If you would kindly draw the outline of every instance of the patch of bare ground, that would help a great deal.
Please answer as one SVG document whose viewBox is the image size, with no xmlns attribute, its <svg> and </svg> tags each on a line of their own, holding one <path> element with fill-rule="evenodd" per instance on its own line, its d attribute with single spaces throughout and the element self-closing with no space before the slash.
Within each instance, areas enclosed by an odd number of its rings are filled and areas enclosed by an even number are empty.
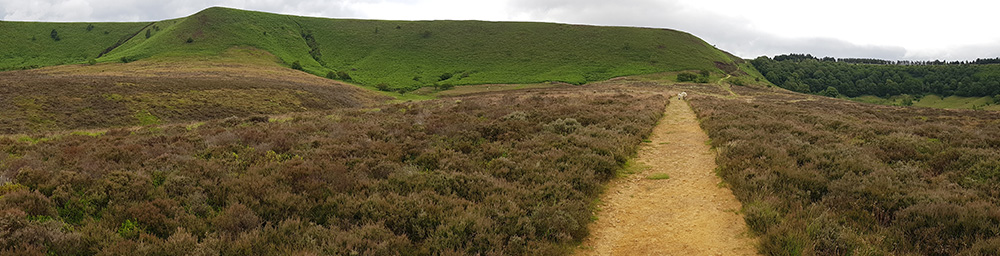
<svg viewBox="0 0 1000 256">
<path fill-rule="evenodd" d="M 637 160 L 650 168 L 613 182 L 602 198 L 598 219 L 591 227 L 592 232 L 577 251 L 577 255 L 756 255 L 753 239 L 748 237 L 746 225 L 738 211 L 741 206 L 728 188 L 721 186 L 721 179 L 714 174 L 715 156 L 706 142 L 710 139 L 699 126 L 694 113 L 685 101 L 676 100 L 667 106 L 664 116 L 653 132 L 649 142 L 640 149 Z"/>
</svg>

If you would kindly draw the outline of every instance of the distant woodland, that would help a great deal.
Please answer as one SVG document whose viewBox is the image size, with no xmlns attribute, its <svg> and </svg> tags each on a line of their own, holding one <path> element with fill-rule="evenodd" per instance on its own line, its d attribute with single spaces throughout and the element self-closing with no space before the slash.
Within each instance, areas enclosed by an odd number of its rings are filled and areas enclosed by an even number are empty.
<svg viewBox="0 0 1000 256">
<path fill-rule="evenodd" d="M 1000 58 L 986 59 L 964 62 L 928 61 L 923 62 L 911 61 L 892 61 L 872 59 L 835 59 L 830 57 L 818 58 L 809 55 L 791 54 L 775 56 L 774 58 L 760 57 L 751 61 L 756 68 L 771 82 L 783 88 L 804 93 L 816 93 L 831 96 L 843 95 L 853 97 L 865 95 L 888 96 L 905 94 L 916 95 L 934 94 L 941 96 L 961 96 L 972 97 L 995 96 L 1000 94 L 1000 65 L 993 65 L 1000 62 Z"/>
</svg>

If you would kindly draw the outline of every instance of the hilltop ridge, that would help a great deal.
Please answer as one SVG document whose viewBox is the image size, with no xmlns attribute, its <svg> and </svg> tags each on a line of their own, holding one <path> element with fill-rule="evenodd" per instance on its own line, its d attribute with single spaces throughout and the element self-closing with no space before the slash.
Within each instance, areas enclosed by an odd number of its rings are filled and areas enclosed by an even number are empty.
<svg viewBox="0 0 1000 256">
<path fill-rule="evenodd" d="M 1 70 L 23 69 L 66 64 L 121 62 L 176 56 L 212 56 L 238 46 L 249 46 L 271 52 L 283 66 L 303 69 L 312 74 L 345 80 L 358 84 L 409 90 L 427 86 L 444 86 L 495 83 L 531 83 L 551 81 L 578 84 L 629 75 L 688 70 L 732 71 L 741 60 L 688 33 L 666 29 L 591 26 L 529 22 L 439 21 L 403 21 L 335 19 L 293 16 L 218 7 L 212 7 L 187 17 L 154 22 L 124 23 L 69 23 L 1 22 L 0 31 L 13 36 L 0 40 L 6 58 L 0 62 Z M 48 37 L 51 30 L 56 30 L 63 39 L 56 41 Z"/>
</svg>

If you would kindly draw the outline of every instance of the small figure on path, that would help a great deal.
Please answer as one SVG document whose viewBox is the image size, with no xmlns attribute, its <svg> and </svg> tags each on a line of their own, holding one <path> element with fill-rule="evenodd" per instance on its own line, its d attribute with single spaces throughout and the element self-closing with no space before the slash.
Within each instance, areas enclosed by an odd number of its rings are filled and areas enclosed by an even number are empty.
<svg viewBox="0 0 1000 256">
<path fill-rule="evenodd" d="M 686 92 L 682 92 L 677 95 L 678 99 L 683 100 L 685 100 L 687 95 L 687 93 Z"/>
</svg>

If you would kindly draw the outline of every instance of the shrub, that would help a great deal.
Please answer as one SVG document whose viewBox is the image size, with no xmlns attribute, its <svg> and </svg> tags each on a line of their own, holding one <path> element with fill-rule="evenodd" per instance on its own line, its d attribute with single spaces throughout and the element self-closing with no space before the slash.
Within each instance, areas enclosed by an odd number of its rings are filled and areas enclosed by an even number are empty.
<svg viewBox="0 0 1000 256">
<path fill-rule="evenodd" d="M 453 74 L 449 73 L 443 73 L 443 74 L 439 76 L 439 80 L 442 81 L 447 80 L 453 77 Z"/>
<path fill-rule="evenodd" d="M 328 71 L 328 72 L 325 77 L 329 79 L 333 79 L 337 78 L 336 73 L 332 71 Z"/>
<path fill-rule="evenodd" d="M 1000 153 L 994 145 L 1000 145 L 1000 129 L 994 125 L 1000 117 L 997 113 L 875 106 L 822 97 L 813 99 L 807 104 L 789 104 L 809 97 L 803 94 L 774 92 L 763 88 L 731 87 L 734 93 L 755 99 L 750 103 L 744 100 L 712 97 L 692 99 L 691 104 L 714 146 L 719 149 L 718 172 L 744 204 L 745 220 L 753 232 L 761 235 L 761 253 L 772 255 L 803 254 L 832 255 L 857 254 L 919 255 L 947 255 L 988 250 L 993 246 L 991 239 L 1000 233 L 1000 214 L 993 203 L 1000 194 L 998 159 Z M 725 93 L 716 87 L 701 86 L 690 89 L 707 93 Z"/>
<path fill-rule="evenodd" d="M 742 79 L 737 77 L 733 77 L 733 78 L 729 80 L 731 84 L 738 86 L 746 86 L 746 82 Z"/>
<path fill-rule="evenodd" d="M 88 24 L 86 28 L 86 32 L 87 30 L 88 32 L 93 30 L 94 29 L 94 25 L 92 24 Z"/>
<path fill-rule="evenodd" d="M 195 40 L 191 37 L 190 37 L 184 42 L 189 43 L 193 43 L 194 41 Z"/>
<path fill-rule="evenodd" d="M 679 82 L 691 82 L 695 81 L 698 77 L 696 74 L 692 73 L 684 72 L 680 72 L 677 76 L 676 80 Z"/>
<path fill-rule="evenodd" d="M 586 235 L 592 212 L 589 206 L 603 186 L 632 154 L 660 116 L 666 100 L 661 96 L 612 88 L 585 86 L 475 95 L 443 100 L 382 104 L 373 109 L 345 109 L 296 114 L 289 122 L 264 122 L 264 115 L 208 121 L 193 129 L 182 124 L 165 125 L 155 129 L 115 129 L 99 136 L 63 136 L 40 142 L 0 138 L 0 151 L 17 154 L 16 159 L 0 153 L 0 173 L 15 173 L 18 184 L 0 187 L 5 191 L 0 200 L 0 222 L 5 223 L 0 250 L 31 247 L 35 251 L 64 255 L 91 254 L 210 254 L 243 255 L 325 254 L 420 255 L 559 254 Z M 58 215 L 51 218 L 29 217 L 21 209 Z M 602 90 L 596 94 L 576 92 Z M 12 197 L 13 192 L 30 196 Z"/>
<path fill-rule="evenodd" d="M 130 220 L 125 220 L 120 226 L 117 230 L 117 234 L 123 238 L 129 239 L 133 239 L 138 237 L 140 233 L 142 233 L 141 229 L 137 223 Z"/>
<path fill-rule="evenodd" d="M 54 28 L 50 33 L 50 37 L 55 41 L 60 41 L 61 39 L 58 34 L 58 33 Z"/>
<path fill-rule="evenodd" d="M 291 64 L 291 68 L 297 70 L 303 71 L 303 67 L 299 61 L 297 60 Z"/>
<path fill-rule="evenodd" d="M 221 214 L 212 220 L 213 226 L 217 228 L 219 231 L 236 234 L 258 228 L 261 224 L 260 219 L 252 210 L 245 206 L 239 203 L 227 206 Z"/>
<path fill-rule="evenodd" d="M 544 129 L 548 131 L 564 135 L 571 133 L 581 128 L 583 126 L 576 119 L 572 118 L 568 118 L 564 119 L 558 119 L 549 123 L 544 126 Z"/>
<path fill-rule="evenodd" d="M 346 80 L 352 80 L 352 78 L 347 72 L 343 71 L 338 71 L 337 73 L 337 77 L 338 77 L 342 80 L 348 81 Z"/>
<path fill-rule="evenodd" d="M 836 98 L 836 97 L 840 96 L 840 94 L 838 90 L 835 87 L 829 86 L 827 88 L 820 92 L 818 93 L 821 95 L 828 97 Z"/>
</svg>

